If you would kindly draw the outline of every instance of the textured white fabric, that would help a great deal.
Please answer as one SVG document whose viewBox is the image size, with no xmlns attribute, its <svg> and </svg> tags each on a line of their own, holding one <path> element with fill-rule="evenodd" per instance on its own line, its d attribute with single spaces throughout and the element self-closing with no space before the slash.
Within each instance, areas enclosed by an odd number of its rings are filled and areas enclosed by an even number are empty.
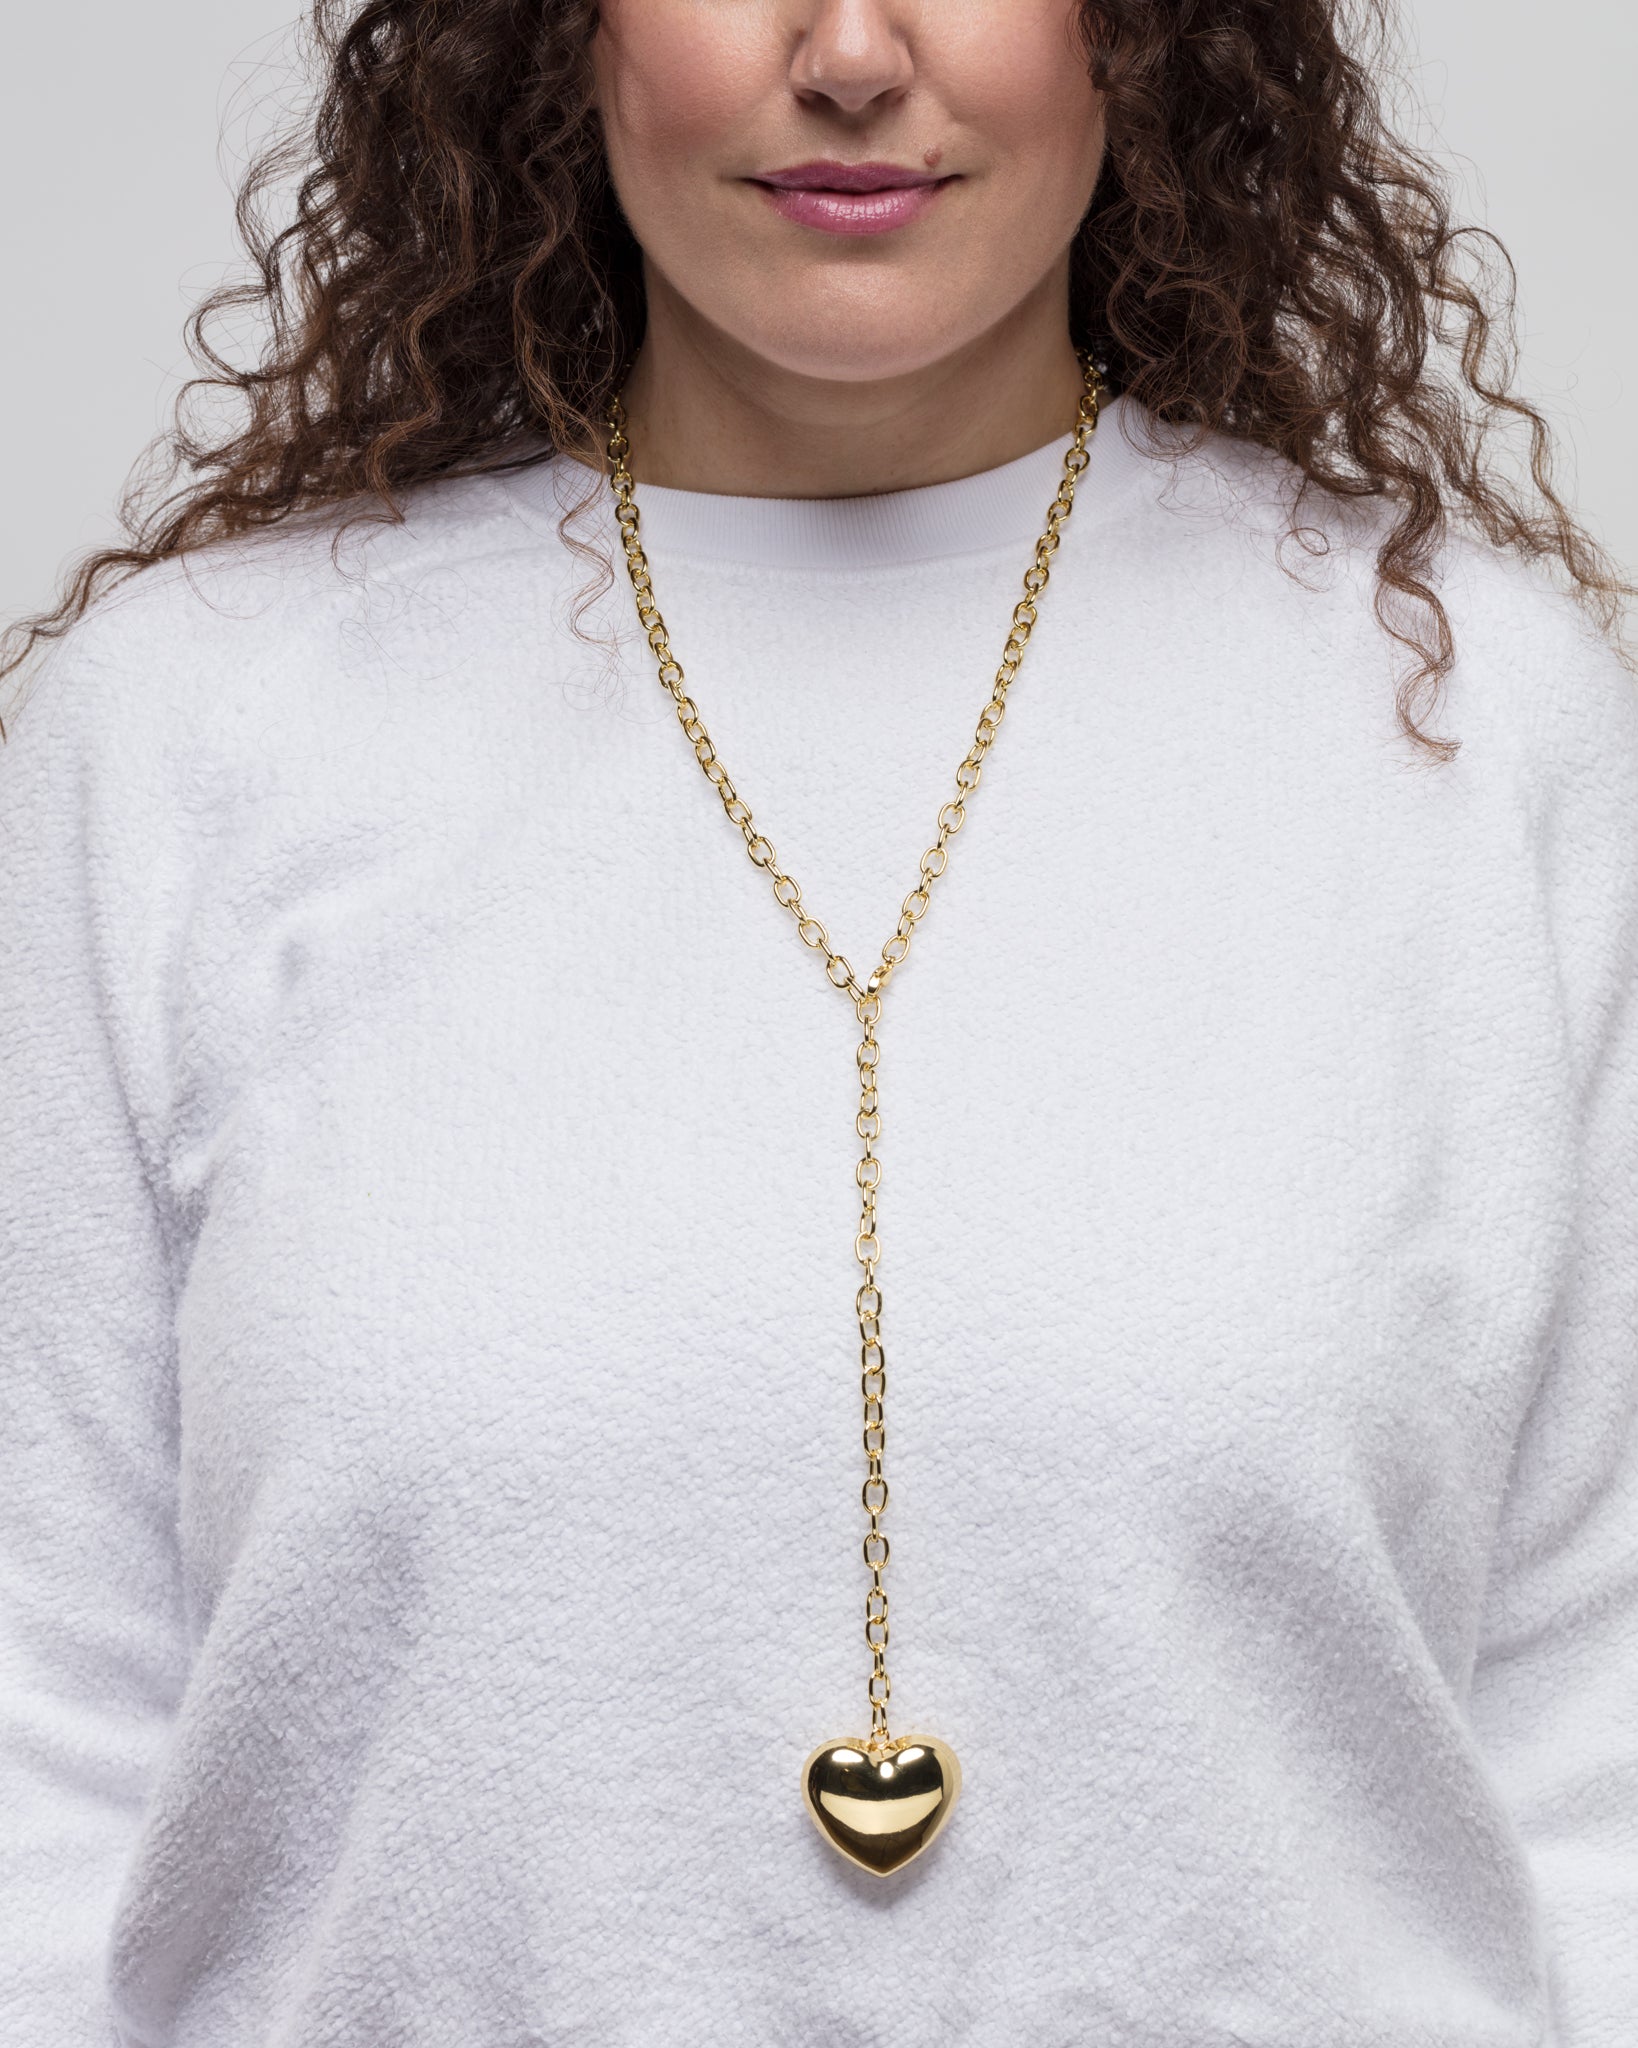
<svg viewBox="0 0 1638 2048">
<path fill-rule="evenodd" d="M 937 1732 L 963 1760 L 963 1800 L 930 1853 L 883 1882 L 827 1849 L 798 1796 L 807 1751 L 867 1725 L 855 1263 L 855 1020 L 719 809 L 634 632 L 629 591 L 558 537 L 559 502 L 590 474 L 562 465 L 424 490 L 399 526 L 288 531 L 135 580 L 57 650 L 0 748 L 0 1293 L 5 1375 L 0 1501 L 0 2040 L 44 2048 L 1632 2048 L 1638 2021 L 1638 689 L 1542 576 L 1463 543 L 1445 572 L 1460 664 L 1427 726 L 1463 741 L 1452 765 L 1426 764 L 1394 724 L 1395 647 L 1373 617 L 1369 515 L 1311 506 L 1331 553 L 1277 552 L 1286 472 L 1226 441 L 1166 462 L 1123 403 L 1106 415 L 1002 731 L 880 1024 L 893 1730 Z M 771 504 L 639 490 L 658 594 L 699 709 L 742 796 L 856 968 L 876 960 L 968 743 L 1060 462 L 1054 445 L 997 472 L 884 500 Z M 608 543 L 602 496 L 576 530 Z"/>
</svg>

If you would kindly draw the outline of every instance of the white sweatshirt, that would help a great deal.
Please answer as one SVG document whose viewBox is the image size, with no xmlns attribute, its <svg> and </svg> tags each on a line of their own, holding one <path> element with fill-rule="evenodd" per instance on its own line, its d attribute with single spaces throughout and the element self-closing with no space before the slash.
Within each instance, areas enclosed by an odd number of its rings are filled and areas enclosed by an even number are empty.
<svg viewBox="0 0 1638 2048">
<path fill-rule="evenodd" d="M 0 1648 L 0 2042 L 20 2048 L 1633 2048 L 1638 2030 L 1638 687 L 1537 571 L 1463 543 L 1444 583 L 1461 663 L 1428 726 L 1463 743 L 1443 768 L 1399 735 L 1391 698 L 1404 657 L 1373 618 L 1368 519 L 1330 507 L 1331 555 L 1277 554 L 1282 466 L 1233 443 L 1163 462 L 1123 400 L 1105 414 L 1005 722 L 881 1019 L 881 1226 L 893 1733 L 936 1733 L 962 1760 L 961 1802 L 925 1856 L 880 1880 L 822 1842 L 800 1798 L 807 1752 L 867 1727 L 853 1014 L 724 817 L 638 639 L 622 563 L 574 636 L 568 614 L 594 571 L 556 533 L 568 465 L 433 487 L 332 555 L 323 521 L 139 578 L 70 635 L 0 750 Z M 987 474 L 879 499 L 761 503 L 638 487 L 659 603 L 719 756 L 814 912 L 862 975 L 887 939 L 970 739 L 1060 466 L 1061 443 Z"/>
</svg>

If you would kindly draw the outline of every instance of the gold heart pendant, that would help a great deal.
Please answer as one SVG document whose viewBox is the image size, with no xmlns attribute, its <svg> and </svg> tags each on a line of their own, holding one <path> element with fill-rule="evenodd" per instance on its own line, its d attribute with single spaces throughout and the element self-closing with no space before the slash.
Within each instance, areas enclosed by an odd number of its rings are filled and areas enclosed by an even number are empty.
<svg viewBox="0 0 1638 2048">
<path fill-rule="evenodd" d="M 824 1838 L 846 1858 L 873 1874 L 884 1876 L 903 1866 L 928 1846 L 944 1826 L 960 1792 L 961 1772 L 955 1753 L 937 1738 L 918 1733 L 873 1746 L 858 1737 L 824 1742 L 808 1756 L 802 1775 L 807 1809 Z"/>
</svg>

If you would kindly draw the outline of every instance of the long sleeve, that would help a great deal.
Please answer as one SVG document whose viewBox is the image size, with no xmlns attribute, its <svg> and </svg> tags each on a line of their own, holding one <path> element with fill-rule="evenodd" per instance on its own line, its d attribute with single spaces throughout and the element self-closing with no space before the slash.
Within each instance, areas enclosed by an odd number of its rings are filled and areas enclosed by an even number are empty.
<svg viewBox="0 0 1638 2048">
<path fill-rule="evenodd" d="M 1577 1124 L 1577 1194 L 1566 1282 L 1547 1365 L 1521 1432 L 1497 1536 L 1473 1688 L 1475 1724 L 1528 1849 L 1540 1912 L 1553 2048 L 1629 2048 L 1638 2034 L 1638 690 L 1610 656 L 1599 654 L 1579 705 L 1577 757 L 1541 824 L 1541 866 L 1557 905 L 1566 1048 Z"/>
<path fill-rule="evenodd" d="M 180 1687 L 171 1277 L 165 1235 L 128 1086 L 138 1038 L 113 960 L 146 942 L 122 923 L 122 908 L 158 858 L 122 798 L 139 773 L 95 667 L 69 642 L 38 678 L 0 749 L 0 1398 L 5 1418 L 0 1491 L 0 2039 L 34 2048 L 99 2048 L 117 2035 L 104 1987 L 104 1958 L 119 1888 Z"/>
</svg>

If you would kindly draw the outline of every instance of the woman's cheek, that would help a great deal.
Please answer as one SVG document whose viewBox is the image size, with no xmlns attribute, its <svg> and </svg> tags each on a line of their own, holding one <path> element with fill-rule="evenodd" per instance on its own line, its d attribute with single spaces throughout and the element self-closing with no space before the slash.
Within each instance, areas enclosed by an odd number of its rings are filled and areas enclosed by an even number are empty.
<svg viewBox="0 0 1638 2048">
<path fill-rule="evenodd" d="M 773 52 L 773 64 L 750 23 L 744 36 L 728 36 L 723 21 L 704 27 L 696 10 L 659 8 L 635 35 L 618 24 L 607 36 L 597 68 L 599 93 L 612 155 L 618 150 L 628 163 L 660 176 L 714 168 L 743 146 L 770 85 L 783 83 L 783 70 Z"/>
</svg>

